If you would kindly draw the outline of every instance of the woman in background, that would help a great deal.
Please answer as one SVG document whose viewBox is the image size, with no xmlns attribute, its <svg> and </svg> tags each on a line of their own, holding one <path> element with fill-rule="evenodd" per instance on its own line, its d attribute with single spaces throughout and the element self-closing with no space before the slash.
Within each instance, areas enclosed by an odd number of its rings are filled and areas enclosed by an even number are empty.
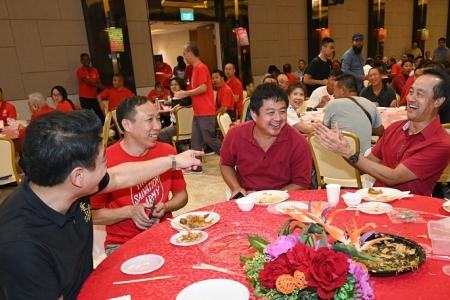
<svg viewBox="0 0 450 300">
<path fill-rule="evenodd" d="M 56 105 L 56 110 L 70 112 L 76 110 L 76 108 L 72 101 L 68 99 L 68 97 L 66 89 L 62 86 L 56 85 L 58 86 L 54 86 L 51 90 L 51 96 Z"/>
</svg>

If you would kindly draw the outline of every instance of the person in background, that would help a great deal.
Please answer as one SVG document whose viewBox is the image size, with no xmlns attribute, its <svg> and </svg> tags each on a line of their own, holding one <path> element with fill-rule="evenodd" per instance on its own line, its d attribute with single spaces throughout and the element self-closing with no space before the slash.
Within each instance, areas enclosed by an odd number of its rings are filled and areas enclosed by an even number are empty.
<svg viewBox="0 0 450 300">
<path fill-rule="evenodd" d="M 124 86 L 124 77 L 120 74 L 114 74 L 112 79 L 112 83 L 113 87 L 112 88 L 108 88 L 104 90 L 97 96 L 97 100 L 99 104 L 103 111 L 112 111 L 116 109 L 122 101 L 126 98 L 134 95 L 134 93 L 130 90 Z M 108 100 L 108 107 L 104 107 L 103 100 Z"/>
<path fill-rule="evenodd" d="M 364 65 L 364 60 L 362 54 L 364 37 L 361 33 L 357 33 L 352 36 L 352 47 L 345 52 L 342 57 L 342 70 L 343 72 L 352 74 L 357 80 L 357 91 L 360 92 L 363 87 L 363 82 L 365 78 L 363 67 Z"/>
<path fill-rule="evenodd" d="M 423 56 L 422 50 L 418 47 L 418 43 L 415 41 L 413 41 L 410 49 L 407 49 L 405 53 L 413 56 L 413 60 L 414 59 L 419 56 Z"/>
<path fill-rule="evenodd" d="M 50 107 L 47 102 L 45 97 L 41 94 L 41 93 L 37 92 L 28 95 L 28 106 L 31 113 L 30 121 L 33 121 L 42 116 L 55 110 L 53 109 L 55 108 Z"/>
<path fill-rule="evenodd" d="M 294 73 L 292 72 L 292 68 L 290 64 L 288 63 L 287 63 L 283 65 L 283 72 L 288 78 L 288 84 L 291 84 L 299 81 L 299 77 Z"/>
<path fill-rule="evenodd" d="M 299 117 L 297 112 L 301 107 L 305 99 L 306 92 L 306 88 L 303 83 L 299 82 L 295 82 L 297 83 L 290 84 L 287 91 L 289 101 L 289 105 L 287 109 L 287 123 L 291 126 L 298 130 L 299 132 L 304 134 L 308 134 L 314 131 L 314 126 L 310 123 L 303 122 Z"/>
<path fill-rule="evenodd" d="M 138 234 L 156 224 L 172 216 L 172 212 L 184 207 L 188 201 L 188 196 L 184 179 L 181 171 L 172 169 L 130 187 L 94 196 L 91 200 L 93 224 L 106 225 L 105 253 L 109 255 L 124 243 Z M 119 125 L 125 133 L 123 139 L 106 149 L 106 159 L 108 168 L 129 162 L 140 162 L 173 155 L 178 152 L 169 144 L 157 142 L 157 138 L 161 127 L 157 109 L 143 96 L 133 96 L 124 100 L 117 109 L 117 117 Z"/>
<path fill-rule="evenodd" d="M 289 84 L 289 77 L 284 73 L 280 73 L 277 77 L 277 82 L 279 87 L 286 92 L 288 88 Z"/>
<path fill-rule="evenodd" d="M 217 92 L 216 104 L 218 109 L 218 113 L 228 113 L 231 119 L 234 120 L 236 119 L 234 100 L 234 95 L 232 89 L 226 84 L 225 79 L 225 75 L 223 71 L 217 69 L 212 71 L 212 83 Z"/>
<path fill-rule="evenodd" d="M 328 37 L 321 40 L 320 52 L 318 56 L 312 59 L 305 71 L 303 82 L 307 87 L 309 96 L 317 87 L 323 86 L 327 84 L 327 79 L 332 69 L 331 60 L 333 56 L 334 50 L 334 40 Z"/>
<path fill-rule="evenodd" d="M 411 71 L 413 71 L 413 65 L 412 61 L 408 60 L 407 61 L 403 61 L 401 65 L 401 72 L 396 75 L 392 81 L 391 85 L 392 87 L 398 95 L 401 95 L 402 93 L 403 88 L 406 82 L 410 75 Z"/>
<path fill-rule="evenodd" d="M 308 106 L 312 108 L 321 108 L 325 107 L 328 102 L 333 99 L 333 95 L 335 86 L 335 81 L 336 77 L 344 73 L 340 70 L 332 70 L 328 78 L 327 84 L 316 89 L 314 91 L 311 95 L 309 99 L 309 103 Z"/>
<path fill-rule="evenodd" d="M 4 125 L 8 125 L 7 121 L 9 120 L 7 119 L 12 119 L 16 120 L 17 118 L 17 114 L 15 106 L 11 103 L 5 100 L 4 95 L 2 88 L 0 88 L 0 120 L 4 122 L 3 123 Z"/>
<path fill-rule="evenodd" d="M 382 77 L 381 71 L 378 67 L 374 67 L 369 71 L 368 80 L 371 83 L 360 92 L 360 96 L 370 100 L 370 101 L 374 102 L 376 106 L 387 107 L 393 107 L 397 106 L 396 96 L 395 92 L 387 83 L 383 82 Z"/>
<path fill-rule="evenodd" d="M 172 68 L 165 62 L 163 62 L 162 56 L 156 56 L 155 59 L 155 78 L 156 82 L 160 82 L 164 88 L 168 88 L 170 79 L 172 76 Z"/>
<path fill-rule="evenodd" d="M 276 85 L 278 85 L 278 83 L 277 78 L 276 78 L 269 74 L 270 75 L 266 75 L 263 79 L 261 83 L 263 84 L 268 83 Z"/>
<path fill-rule="evenodd" d="M 303 59 L 299 59 L 298 62 L 297 66 L 297 70 L 295 71 L 295 75 L 301 80 L 302 80 L 307 66 L 306 63 L 307 62 Z"/>
<path fill-rule="evenodd" d="M 396 59 L 394 58 L 396 57 L 390 57 L 389 60 L 389 66 L 388 68 L 389 72 L 389 76 L 391 79 L 395 77 L 397 74 L 401 73 L 401 68 L 400 64 L 398 64 Z"/>
<path fill-rule="evenodd" d="M 438 47 L 434 49 L 433 54 L 432 60 L 435 62 L 442 63 L 448 63 L 450 60 L 450 50 L 446 45 L 446 39 L 443 37 L 442 37 L 438 39 Z"/>
<path fill-rule="evenodd" d="M 242 113 L 243 97 L 243 87 L 242 83 L 239 78 L 235 76 L 235 68 L 234 64 L 228 62 L 225 66 L 224 72 L 227 80 L 226 82 L 228 86 L 232 89 L 234 96 L 234 100 L 236 111 L 236 117 L 238 118 L 240 117 Z"/>
<path fill-rule="evenodd" d="M 184 80 L 185 80 L 185 76 L 186 64 L 184 61 L 184 60 L 183 56 L 177 56 L 177 64 L 174 68 L 173 71 L 173 75 L 178 78 Z"/>
<path fill-rule="evenodd" d="M 368 75 L 369 70 L 374 67 L 374 63 L 375 63 L 374 59 L 373 59 L 369 57 L 368 59 L 367 57 L 365 64 L 363 68 L 365 77 L 369 76 Z"/>
<path fill-rule="evenodd" d="M 97 101 L 97 89 L 103 88 L 100 80 L 100 76 L 98 71 L 95 67 L 91 66 L 91 61 L 89 55 L 85 53 L 80 54 L 80 60 L 82 65 L 76 72 L 79 83 L 79 98 L 81 107 L 85 109 L 92 109 L 103 123 L 104 115 Z"/>
<path fill-rule="evenodd" d="M 160 100 L 167 100 L 170 94 L 170 91 L 164 87 L 163 86 L 161 83 L 162 82 L 155 82 L 155 88 L 150 91 L 147 95 L 148 100 L 154 103 L 157 99 Z"/>
<path fill-rule="evenodd" d="M 58 85 L 51 88 L 51 96 L 56 105 L 55 109 L 59 111 L 63 111 L 70 112 L 76 110 L 76 108 L 74 104 L 68 97 L 66 89 L 62 86 Z"/>
<path fill-rule="evenodd" d="M 270 75 L 275 78 L 281 73 L 279 69 L 274 65 L 269 65 L 267 73 L 267 75 Z"/>
</svg>

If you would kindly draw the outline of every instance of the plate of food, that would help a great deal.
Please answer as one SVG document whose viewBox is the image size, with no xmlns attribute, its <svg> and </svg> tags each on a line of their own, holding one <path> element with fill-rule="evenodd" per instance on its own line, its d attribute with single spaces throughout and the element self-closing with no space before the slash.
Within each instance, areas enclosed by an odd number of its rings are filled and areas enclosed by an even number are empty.
<svg viewBox="0 0 450 300">
<path fill-rule="evenodd" d="M 444 202 L 442 206 L 444 210 L 450 213 L 450 200 L 448 200 Z"/>
<path fill-rule="evenodd" d="M 275 210 L 282 214 L 288 214 L 286 215 L 293 214 L 300 214 L 303 212 L 300 210 L 306 210 L 308 209 L 308 205 L 306 203 L 298 201 L 284 201 L 286 202 L 282 202 L 275 205 Z"/>
<path fill-rule="evenodd" d="M 384 240 L 374 244 L 364 251 L 377 259 L 373 261 L 369 260 L 360 260 L 368 269 L 371 274 L 375 276 L 391 276 L 406 272 L 412 271 L 418 269 L 421 264 L 426 260 L 426 253 L 422 246 L 413 241 L 400 236 L 384 233 L 375 233 L 366 240 L 368 241 L 379 238 L 389 238 L 388 240 Z"/>
<path fill-rule="evenodd" d="M 248 194 L 247 197 L 253 198 L 255 200 L 255 204 L 258 205 L 265 205 L 265 206 L 274 204 L 282 202 L 288 199 L 289 198 L 289 194 L 285 191 L 275 190 L 262 190 L 264 191 L 259 191 Z"/>
<path fill-rule="evenodd" d="M 390 204 L 379 202 L 368 202 L 360 204 L 357 207 L 358 210 L 365 213 L 370 214 L 376 215 L 381 214 L 389 213 L 393 208 Z"/>
<path fill-rule="evenodd" d="M 183 214 L 171 220 L 171 226 L 175 229 L 180 231 L 182 230 L 186 230 L 187 228 L 201 230 L 208 228 L 213 225 L 217 223 L 220 219 L 220 215 L 215 212 L 209 211 L 198 211 L 194 212 L 191 212 Z"/>
<path fill-rule="evenodd" d="M 186 231 L 188 230 L 184 231 L 181 231 L 174 235 L 170 238 L 170 243 L 177 246 L 190 246 L 198 244 L 204 241 L 208 238 L 208 234 L 206 232 L 198 230 L 194 230 Z"/>
<path fill-rule="evenodd" d="M 405 196 L 405 192 L 392 188 L 380 187 L 374 187 L 370 188 L 366 188 L 356 191 L 356 193 L 361 194 L 363 198 L 362 199 L 367 201 L 386 202 L 390 202 L 395 200 L 401 197 Z"/>
<path fill-rule="evenodd" d="M 153 254 L 145 254 L 147 255 L 142 255 L 131 258 L 124 262 L 121 266 L 121 271 L 126 274 L 133 275 L 137 275 L 149 273 L 154 271 L 160 268 L 165 262 L 164 258 L 159 255 Z"/>
</svg>

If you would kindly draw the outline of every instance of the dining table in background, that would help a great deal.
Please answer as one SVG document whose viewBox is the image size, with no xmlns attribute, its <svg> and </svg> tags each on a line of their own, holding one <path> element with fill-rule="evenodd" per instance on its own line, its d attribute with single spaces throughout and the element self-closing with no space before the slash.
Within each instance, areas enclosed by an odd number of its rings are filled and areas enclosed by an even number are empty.
<svg viewBox="0 0 450 300">
<path fill-rule="evenodd" d="M 249 286 L 237 254 L 225 261 L 218 260 L 214 253 L 209 254 L 204 248 L 208 240 L 195 246 L 183 247 L 172 245 L 168 239 L 177 232 L 168 222 L 162 222 L 140 234 L 123 245 L 99 265 L 89 277 L 80 291 L 78 299 L 106 299 L 130 294 L 131 299 L 175 299 L 178 293 L 191 284 L 205 279 L 222 278 L 234 280 L 248 286 L 251 294 L 250 299 L 255 299 Z M 450 277 L 443 272 L 443 266 L 450 264 L 450 262 L 432 259 L 428 259 L 416 270 L 395 276 L 383 277 L 370 276 L 376 299 L 418 299 L 435 300 L 448 299 L 450 292 Z M 289 216 L 269 212 L 266 206 L 257 206 L 249 212 L 242 212 L 232 200 L 198 209 L 202 211 L 214 211 L 220 215 L 220 222 L 205 230 L 209 235 L 209 239 L 214 239 L 217 234 L 227 235 L 232 229 L 245 232 L 253 228 L 255 234 L 262 233 L 275 239 L 276 233 Z M 372 222 L 377 225 L 376 231 L 398 235 L 415 241 L 429 249 L 431 242 L 427 237 L 427 223 L 392 223 L 387 214 L 373 215 L 348 210 L 337 214 L 333 224 L 338 226 L 351 225 L 353 217 L 359 226 Z M 165 260 L 164 266 L 153 272 L 141 275 L 128 275 L 121 272 L 121 265 L 127 260 L 136 256 L 150 253 L 162 256 Z M 450 216 L 442 207 L 443 199 L 415 195 L 411 198 L 399 199 L 390 203 L 395 209 L 399 207 L 436 214 Z M 326 201 L 326 190 L 306 190 L 289 192 L 290 200 L 309 201 Z M 200 263 L 207 263 L 228 268 L 237 274 L 227 274 L 209 270 L 196 270 L 193 266 Z M 167 275 L 173 275 L 173 278 L 117 285 L 113 282 Z M 336 208 L 345 208 L 342 198 Z M 428 219 L 436 219 L 431 215 L 423 215 Z M 230 256 L 234 252 L 230 246 Z"/>
</svg>

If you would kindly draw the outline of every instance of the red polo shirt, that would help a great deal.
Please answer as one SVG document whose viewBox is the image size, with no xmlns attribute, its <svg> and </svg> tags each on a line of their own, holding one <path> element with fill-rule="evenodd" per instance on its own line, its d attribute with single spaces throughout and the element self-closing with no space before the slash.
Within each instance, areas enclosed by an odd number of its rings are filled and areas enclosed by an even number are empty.
<svg viewBox="0 0 450 300">
<path fill-rule="evenodd" d="M 237 103 L 235 104 L 237 113 L 239 117 L 241 114 L 242 107 L 243 101 L 243 87 L 241 82 L 236 76 L 232 76 L 227 82 L 227 83 L 230 87 L 232 90 L 234 95 L 239 95 L 239 98 Z"/>
<path fill-rule="evenodd" d="M 218 108 L 222 107 L 222 106 L 226 107 L 227 111 L 233 111 L 234 113 L 234 95 L 232 90 L 226 83 L 219 88 L 217 95 L 217 104 Z"/>
<path fill-rule="evenodd" d="M 292 72 L 290 73 L 288 73 L 286 74 L 288 78 L 288 83 L 290 84 L 295 83 L 299 81 L 299 78 Z"/>
<path fill-rule="evenodd" d="M 147 97 L 151 102 L 155 102 L 156 98 L 160 99 L 158 100 L 166 99 L 169 97 L 170 93 L 168 89 L 164 88 L 159 93 L 156 89 L 152 89 L 148 94 Z"/>
<path fill-rule="evenodd" d="M 216 116 L 216 107 L 214 99 L 214 94 L 211 79 L 210 73 L 207 66 L 201 62 L 195 66 L 194 66 L 192 74 L 191 89 L 194 89 L 198 87 L 202 84 L 206 84 L 207 90 L 203 93 L 199 95 L 192 96 L 192 105 L 194 113 L 194 116 Z"/>
<path fill-rule="evenodd" d="M 72 106 L 69 101 L 64 100 L 57 104 L 55 110 L 68 112 L 72 112 L 74 110 Z"/>
<path fill-rule="evenodd" d="M 44 105 L 39 111 L 35 112 L 31 115 L 30 121 L 32 121 L 38 118 L 39 117 L 44 115 L 55 110 L 55 109 L 47 105 Z"/>
<path fill-rule="evenodd" d="M 417 134 L 411 135 L 408 134 L 409 120 L 404 120 L 396 122 L 389 126 L 385 131 L 382 137 L 372 150 L 372 154 L 381 160 L 383 165 L 392 168 L 396 168 L 400 163 L 404 165 L 419 178 L 392 187 L 404 191 L 411 191 L 411 193 L 420 195 L 431 196 L 434 187 L 442 172 L 449 162 L 450 158 L 450 137 L 442 127 L 438 115 L 427 127 Z M 375 186 L 386 186 L 383 182 L 376 181 Z"/>
<path fill-rule="evenodd" d="M 14 105 L 6 101 L 1 101 L 0 104 L 0 120 L 2 120 L 6 126 L 7 122 L 7 120 L 8 118 L 17 119 L 17 114 L 16 109 Z"/>
<path fill-rule="evenodd" d="M 312 160 L 310 150 L 305 138 L 295 129 L 288 125 L 284 126 L 276 140 L 265 153 L 253 136 L 253 132 L 255 124 L 252 120 L 237 126 L 232 127 L 228 132 L 222 144 L 220 153 L 221 159 L 221 164 L 226 166 L 235 167 L 239 183 L 244 189 L 249 190 L 279 189 L 291 183 L 306 187 L 310 187 Z"/>
<path fill-rule="evenodd" d="M 87 68 L 83 66 L 77 70 L 76 74 L 79 81 L 79 97 L 94 99 L 96 99 L 97 95 L 97 91 L 95 87 L 90 86 L 83 81 L 82 79 L 84 78 L 89 80 L 93 82 L 97 82 L 98 81 L 100 77 L 98 72 L 96 68 L 92 67 Z"/>
<path fill-rule="evenodd" d="M 410 76 L 406 81 L 403 87 L 403 89 L 401 95 L 400 105 L 406 105 L 407 103 L 407 97 L 409 93 L 409 91 L 411 87 L 415 81 L 415 76 Z"/>
<path fill-rule="evenodd" d="M 99 95 L 102 99 L 108 99 L 108 111 L 111 111 L 116 109 L 119 105 L 126 97 L 133 96 L 134 94 L 128 88 L 121 86 L 123 87 L 117 88 L 109 88 L 102 91 Z"/>
</svg>

